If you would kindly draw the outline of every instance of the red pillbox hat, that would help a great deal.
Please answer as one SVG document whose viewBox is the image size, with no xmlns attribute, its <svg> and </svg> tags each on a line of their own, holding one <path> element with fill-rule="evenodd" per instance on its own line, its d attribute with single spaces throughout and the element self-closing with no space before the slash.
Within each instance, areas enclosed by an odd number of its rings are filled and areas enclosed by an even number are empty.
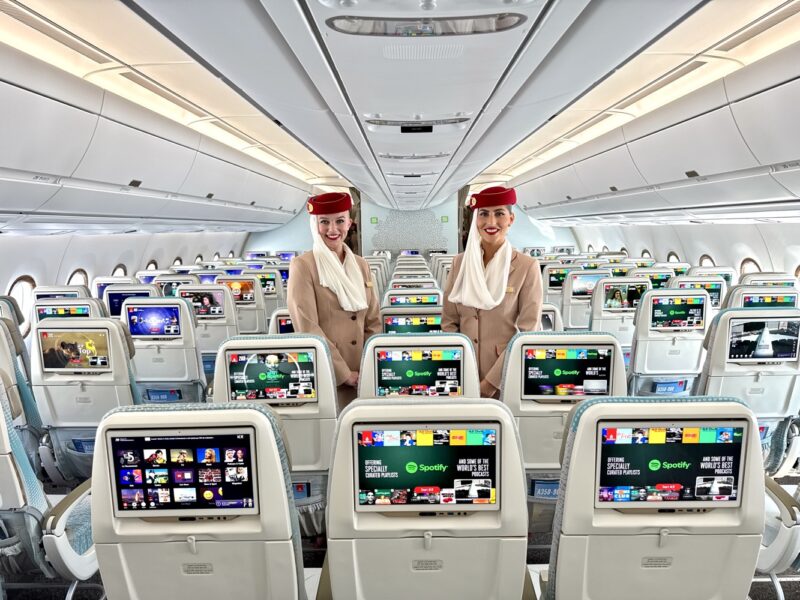
<svg viewBox="0 0 800 600">
<path fill-rule="evenodd" d="M 352 206 L 352 201 L 351 197 L 348 193 L 340 192 L 331 192 L 310 197 L 307 203 L 307 210 L 309 214 L 318 215 L 334 214 L 350 210 Z"/>
<path fill-rule="evenodd" d="M 517 202 L 515 189 L 501 186 L 494 186 L 485 189 L 475 194 L 470 198 L 469 207 L 473 210 L 480 208 L 509 205 L 513 205 Z"/>
</svg>

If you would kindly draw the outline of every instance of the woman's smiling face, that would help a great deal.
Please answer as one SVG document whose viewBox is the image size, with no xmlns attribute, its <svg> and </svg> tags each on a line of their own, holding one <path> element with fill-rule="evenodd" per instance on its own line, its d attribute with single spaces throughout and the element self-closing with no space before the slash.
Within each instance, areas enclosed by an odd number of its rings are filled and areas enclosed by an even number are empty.
<svg viewBox="0 0 800 600">
<path fill-rule="evenodd" d="M 505 241 L 508 231 L 514 221 L 515 217 L 509 206 L 501 206 L 477 208 L 476 223 L 482 242 L 492 246 L 501 244 Z"/>
<path fill-rule="evenodd" d="M 317 222 L 318 232 L 329 249 L 337 253 L 341 249 L 352 222 L 349 215 L 349 211 L 344 211 L 339 213 L 317 216 Z"/>
</svg>

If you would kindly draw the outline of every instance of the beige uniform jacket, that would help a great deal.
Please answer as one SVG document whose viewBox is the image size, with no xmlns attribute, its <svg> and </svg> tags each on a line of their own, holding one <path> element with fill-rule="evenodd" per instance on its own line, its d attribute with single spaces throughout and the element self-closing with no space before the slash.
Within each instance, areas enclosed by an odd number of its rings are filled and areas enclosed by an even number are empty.
<svg viewBox="0 0 800 600">
<path fill-rule="evenodd" d="M 442 325 L 443 330 L 449 332 L 461 332 L 472 340 L 478 358 L 480 379 L 485 379 L 498 390 L 501 386 L 502 373 L 507 343 L 519 331 L 532 331 L 539 328 L 543 293 L 541 273 L 538 261 L 515 250 L 512 255 L 505 298 L 492 310 L 481 310 L 448 301 L 450 294 L 463 260 L 463 253 L 455 257 L 451 271 L 445 286 Z"/>
<path fill-rule="evenodd" d="M 295 332 L 315 334 L 327 339 L 331 353 L 337 385 L 341 385 L 349 376 L 352 371 L 359 372 L 364 343 L 367 338 L 381 331 L 381 325 L 378 300 L 372 285 L 372 280 L 367 262 L 360 256 L 355 257 L 360 268 L 367 288 L 368 309 L 350 313 L 342 309 L 336 295 L 329 289 L 321 286 L 318 272 L 312 251 L 291 260 L 287 302 Z"/>
</svg>

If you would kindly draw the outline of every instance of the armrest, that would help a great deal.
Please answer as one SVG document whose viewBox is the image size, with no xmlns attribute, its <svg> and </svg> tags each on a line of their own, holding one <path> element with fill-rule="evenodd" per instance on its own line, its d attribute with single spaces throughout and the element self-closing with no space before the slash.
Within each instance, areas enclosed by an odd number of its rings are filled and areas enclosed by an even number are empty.
<svg viewBox="0 0 800 600">
<path fill-rule="evenodd" d="M 772 498 L 779 510 L 781 521 L 787 526 L 800 525 L 800 503 L 787 492 L 771 477 L 765 475 L 765 492 Z"/>
<path fill-rule="evenodd" d="M 85 481 L 66 496 L 49 512 L 45 520 L 45 533 L 52 533 L 58 536 L 62 534 L 70 514 L 74 508 L 83 497 L 91 493 L 91 478 Z"/>
</svg>

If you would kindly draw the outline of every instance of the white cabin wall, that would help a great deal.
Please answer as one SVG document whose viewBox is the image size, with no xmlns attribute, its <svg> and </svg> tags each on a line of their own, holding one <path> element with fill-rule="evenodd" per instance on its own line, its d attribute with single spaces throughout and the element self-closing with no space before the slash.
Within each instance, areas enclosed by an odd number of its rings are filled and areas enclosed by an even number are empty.
<svg viewBox="0 0 800 600">
<path fill-rule="evenodd" d="M 362 202 L 361 209 L 362 244 L 363 254 L 368 256 L 374 250 L 389 250 L 396 252 L 402 249 L 417 249 L 421 250 L 446 249 L 450 253 L 458 253 L 458 197 L 454 195 L 445 201 L 433 207 L 420 210 L 390 210 L 369 202 Z M 378 223 L 372 223 L 371 218 L 377 218 Z M 446 222 L 441 221 L 444 216 Z"/>
<path fill-rule="evenodd" d="M 779 224 L 743 224 L 739 225 L 715 224 L 679 225 L 672 226 L 660 225 L 604 226 L 583 226 L 574 228 L 582 250 L 585 251 L 590 243 L 596 252 L 606 245 L 613 251 L 625 246 L 631 256 L 639 256 L 646 248 L 657 260 L 665 261 L 670 250 L 676 252 L 681 259 L 696 265 L 702 255 L 707 254 L 719 265 L 732 266 L 738 270 L 743 260 L 747 258 L 754 259 L 764 271 L 786 271 L 793 275 L 800 264 L 800 239 L 797 234 L 798 225 L 794 223 Z"/>
<path fill-rule="evenodd" d="M 32 277 L 38 285 L 63 285 L 76 269 L 85 269 L 90 280 L 97 276 L 109 276 L 117 265 L 124 264 L 129 275 L 144 269 L 149 260 L 156 259 L 160 268 L 168 268 L 179 255 L 185 264 L 193 264 L 196 256 L 200 254 L 209 261 L 217 251 L 224 257 L 232 250 L 237 256 L 241 251 L 246 233 L 178 233 L 169 234 L 68 235 L 36 236 L 9 235 L 0 237 L 0 255 L 5 258 L 0 263 L 0 278 L 3 293 L 7 293 L 10 286 L 18 277 L 25 275 Z"/>
<path fill-rule="evenodd" d="M 244 245 L 244 252 L 258 250 L 262 251 L 293 250 L 301 252 L 311 249 L 313 244 L 309 226 L 309 216 L 304 208 L 287 223 L 275 229 L 269 231 L 250 234 Z"/>
<path fill-rule="evenodd" d="M 537 221 L 529 217 L 521 210 L 515 208 L 515 221 L 510 229 L 507 237 L 512 246 L 520 250 L 526 247 L 544 247 L 577 245 L 578 243 L 571 229 L 567 227 L 553 227 L 546 223 Z"/>
</svg>

